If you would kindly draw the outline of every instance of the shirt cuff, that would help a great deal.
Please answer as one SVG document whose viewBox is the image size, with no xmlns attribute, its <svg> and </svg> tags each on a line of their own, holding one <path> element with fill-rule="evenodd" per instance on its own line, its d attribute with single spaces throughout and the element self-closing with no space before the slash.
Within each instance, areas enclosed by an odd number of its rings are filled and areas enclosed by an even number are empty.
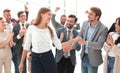
<svg viewBox="0 0 120 73">
<path fill-rule="evenodd" d="M 22 38 L 21 37 L 18 33 L 17 38 L 18 39 Z"/>
</svg>

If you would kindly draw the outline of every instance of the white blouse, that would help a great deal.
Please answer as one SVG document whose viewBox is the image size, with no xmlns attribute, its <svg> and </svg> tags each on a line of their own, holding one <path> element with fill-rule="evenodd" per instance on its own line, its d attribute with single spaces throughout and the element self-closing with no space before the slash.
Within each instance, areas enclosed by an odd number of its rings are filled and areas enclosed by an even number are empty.
<svg viewBox="0 0 120 73">
<path fill-rule="evenodd" d="M 55 37 L 51 38 L 50 32 L 48 28 L 44 29 L 37 28 L 36 26 L 32 25 L 30 25 L 27 30 L 25 41 L 24 50 L 25 50 L 29 51 L 30 49 L 31 43 L 32 45 L 32 52 L 39 53 L 43 53 L 49 51 L 52 47 L 53 46 L 52 43 L 53 41 L 54 45 L 58 48 L 57 49 L 61 50 L 62 48 L 61 42 L 60 41 L 57 36 L 55 32 L 54 31 L 54 36 Z"/>
</svg>

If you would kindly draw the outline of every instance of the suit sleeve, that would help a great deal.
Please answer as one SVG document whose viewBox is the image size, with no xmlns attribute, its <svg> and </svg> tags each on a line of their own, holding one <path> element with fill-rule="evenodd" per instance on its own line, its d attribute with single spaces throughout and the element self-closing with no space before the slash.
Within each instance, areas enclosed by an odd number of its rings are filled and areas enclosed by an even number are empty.
<svg viewBox="0 0 120 73">
<path fill-rule="evenodd" d="M 25 11 L 26 15 L 26 22 L 28 19 L 29 11 Z"/>
<path fill-rule="evenodd" d="M 51 20 L 52 24 L 55 29 L 59 29 L 57 28 L 61 26 L 61 24 L 56 21 L 55 18 L 56 14 L 52 14 L 52 16 Z"/>
<path fill-rule="evenodd" d="M 13 29 L 14 34 L 13 38 L 13 42 L 16 43 L 17 43 L 17 41 L 21 40 L 17 38 L 17 36 L 19 33 L 19 31 L 16 27 L 16 25 Z"/>
<path fill-rule="evenodd" d="M 73 45 L 75 46 L 75 50 L 79 51 L 81 47 L 81 45 L 76 42 L 74 42 Z M 78 32 L 76 32 L 76 38 L 78 36 Z"/>
</svg>

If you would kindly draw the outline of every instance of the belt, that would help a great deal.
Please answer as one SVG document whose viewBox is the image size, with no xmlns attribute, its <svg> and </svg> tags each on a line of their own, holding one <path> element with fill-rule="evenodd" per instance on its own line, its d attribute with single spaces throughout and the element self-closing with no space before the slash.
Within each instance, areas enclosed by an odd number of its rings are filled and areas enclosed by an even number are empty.
<svg viewBox="0 0 120 73">
<path fill-rule="evenodd" d="M 114 60 L 116 58 L 114 57 L 108 56 L 108 59 L 110 59 Z"/>
<path fill-rule="evenodd" d="M 51 53 L 51 50 L 43 53 L 38 53 L 32 52 L 33 55 L 40 56 L 48 54 L 50 51 Z"/>
<path fill-rule="evenodd" d="M 72 56 L 64 57 L 66 56 L 62 56 L 65 58 L 66 58 L 66 59 L 71 57 Z"/>
</svg>

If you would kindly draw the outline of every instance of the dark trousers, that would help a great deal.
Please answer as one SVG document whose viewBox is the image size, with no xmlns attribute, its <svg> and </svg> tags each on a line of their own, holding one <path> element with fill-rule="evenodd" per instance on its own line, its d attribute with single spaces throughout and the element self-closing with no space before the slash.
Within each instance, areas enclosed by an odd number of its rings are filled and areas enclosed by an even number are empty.
<svg viewBox="0 0 120 73">
<path fill-rule="evenodd" d="M 19 66 L 22 54 L 22 52 L 21 50 L 21 54 L 19 54 L 14 50 L 17 48 L 12 48 L 12 60 L 14 65 L 15 71 L 15 73 L 20 73 L 18 68 Z M 26 60 L 24 61 L 24 65 L 23 72 L 21 73 L 27 73 L 26 70 Z"/>
<path fill-rule="evenodd" d="M 61 61 L 57 63 L 58 73 L 74 73 L 74 69 L 75 67 L 72 63 L 70 59 L 70 58 L 61 57 L 63 58 L 60 60 Z"/>
<path fill-rule="evenodd" d="M 12 60 L 14 65 L 15 71 L 15 73 L 19 73 L 19 71 L 18 66 L 19 66 L 17 53 L 12 49 Z"/>
<path fill-rule="evenodd" d="M 32 56 L 31 65 L 31 73 L 57 73 L 57 65 L 56 65 L 54 57 L 52 51 L 47 51 L 49 52 L 41 53 L 36 53 L 32 52 Z"/>
</svg>

